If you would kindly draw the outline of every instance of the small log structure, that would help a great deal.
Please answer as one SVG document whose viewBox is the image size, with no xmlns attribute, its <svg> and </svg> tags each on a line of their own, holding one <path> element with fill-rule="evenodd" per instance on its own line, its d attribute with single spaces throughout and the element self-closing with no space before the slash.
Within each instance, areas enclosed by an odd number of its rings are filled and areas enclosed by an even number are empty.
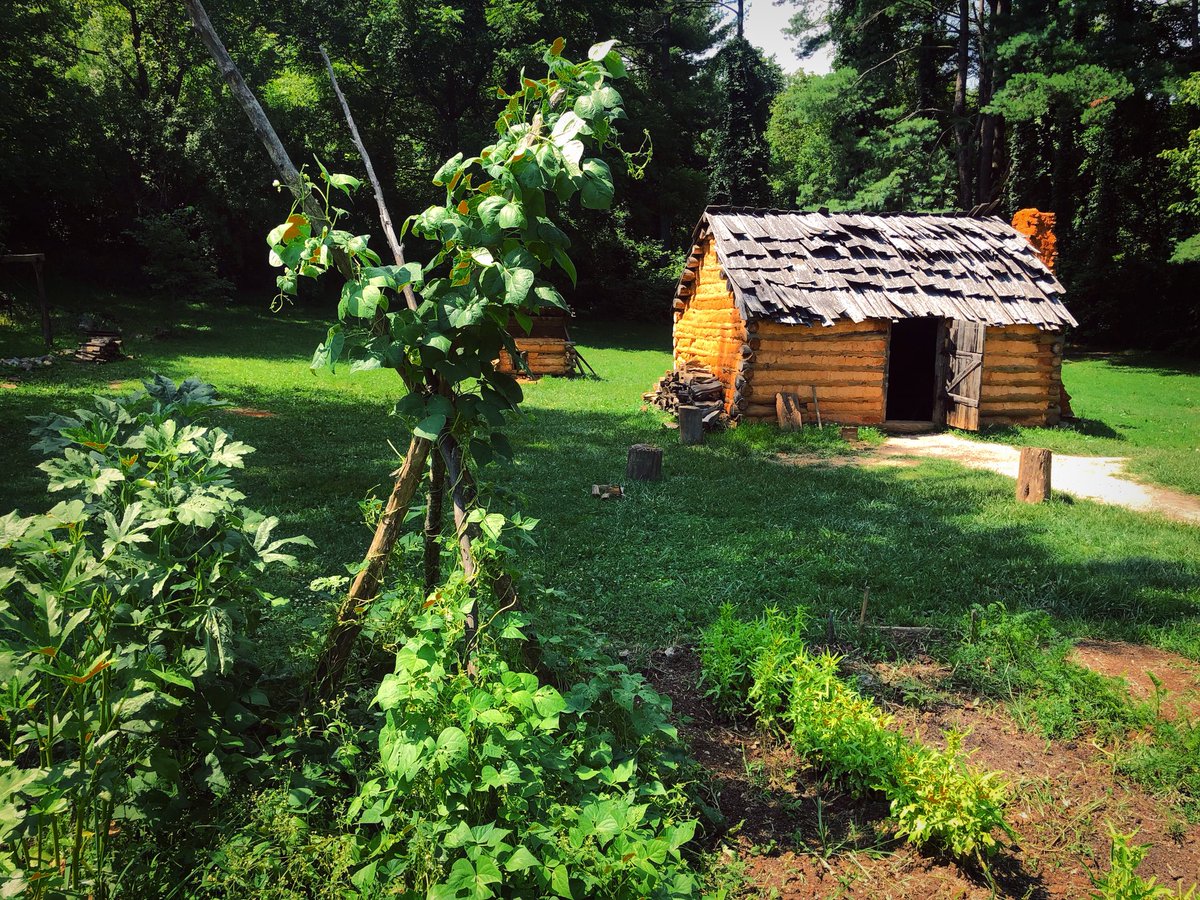
<svg viewBox="0 0 1200 900">
<path fill-rule="evenodd" d="M 1034 247 L 1020 230 L 999 219 L 961 215 L 788 212 L 738 207 L 709 207 L 700 220 L 673 300 L 675 369 L 704 366 L 721 385 L 725 411 L 731 420 L 778 420 L 776 395 L 791 392 L 803 398 L 815 424 L 875 425 L 894 420 L 926 421 L 974 430 L 990 424 L 1054 425 L 1062 416 L 1061 375 L 1064 331 L 1077 323 L 1063 303 L 1064 289 L 1047 266 L 1043 243 Z"/>
<path fill-rule="evenodd" d="M 1026 447 L 1021 449 L 1016 495 L 1018 500 L 1028 503 L 1040 503 L 1049 499 L 1051 491 L 1051 475 L 1052 453 L 1049 449 Z"/>
<path fill-rule="evenodd" d="M 563 377 L 582 373 L 580 358 L 567 328 L 565 316 L 542 316 L 534 317 L 529 335 L 521 335 L 518 328 L 509 328 L 524 364 L 514 360 L 507 351 L 502 351 L 497 362 L 497 370 L 508 374 L 537 376 L 547 375 Z"/>
<path fill-rule="evenodd" d="M 105 363 L 119 360 L 125 358 L 122 348 L 122 340 L 114 335 L 104 334 L 106 335 L 91 335 L 76 351 L 74 355 L 75 359 L 87 362 Z"/>
</svg>

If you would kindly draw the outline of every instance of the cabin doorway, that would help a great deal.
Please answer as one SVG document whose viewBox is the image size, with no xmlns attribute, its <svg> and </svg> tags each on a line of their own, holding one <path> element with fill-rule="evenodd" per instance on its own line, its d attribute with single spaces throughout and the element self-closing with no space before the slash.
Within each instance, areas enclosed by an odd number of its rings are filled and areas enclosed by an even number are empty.
<svg viewBox="0 0 1200 900">
<path fill-rule="evenodd" d="M 917 317 L 892 322 L 890 335 L 886 395 L 886 419 L 892 421 L 911 421 L 934 422 L 937 407 L 939 363 L 938 346 L 943 321 L 937 317 Z"/>
</svg>

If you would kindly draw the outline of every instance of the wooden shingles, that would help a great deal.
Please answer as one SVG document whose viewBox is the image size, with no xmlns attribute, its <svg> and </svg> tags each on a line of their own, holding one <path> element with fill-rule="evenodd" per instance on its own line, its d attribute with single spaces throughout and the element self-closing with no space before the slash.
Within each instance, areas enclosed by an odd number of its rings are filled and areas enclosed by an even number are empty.
<svg viewBox="0 0 1200 900">
<path fill-rule="evenodd" d="M 1062 302 L 1063 289 L 1022 235 L 1000 220 L 938 215 L 888 215 L 787 212 L 713 207 L 706 211 L 699 230 L 713 234 L 716 254 L 744 317 L 792 324 L 832 323 L 842 318 L 857 322 L 865 319 L 940 316 L 995 325 L 1031 324 L 1047 330 L 1077 324 Z"/>
</svg>

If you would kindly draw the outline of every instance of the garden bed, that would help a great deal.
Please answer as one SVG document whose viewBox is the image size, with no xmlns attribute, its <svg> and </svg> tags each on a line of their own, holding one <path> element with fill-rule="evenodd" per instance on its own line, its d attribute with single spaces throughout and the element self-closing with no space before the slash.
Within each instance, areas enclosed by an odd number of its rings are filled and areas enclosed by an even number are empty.
<svg viewBox="0 0 1200 900">
<path fill-rule="evenodd" d="M 877 797 L 856 801 L 832 786 L 783 744 L 721 714 L 697 687 L 700 671 L 699 657 L 687 649 L 651 654 L 646 674 L 656 688 L 672 698 L 682 737 L 703 770 L 707 801 L 723 820 L 705 836 L 722 875 L 735 890 L 732 896 L 776 895 L 786 899 L 836 895 L 906 898 L 993 897 L 985 872 L 912 848 L 892 836 L 887 824 L 888 804 Z M 905 684 L 917 705 L 888 704 L 888 711 L 907 732 L 935 745 L 945 729 L 971 730 L 966 742 L 977 767 L 1002 771 L 1010 786 L 1009 822 L 1019 838 L 1016 847 L 1004 839 L 991 867 L 1000 896 L 1077 898 L 1091 894 L 1091 875 L 1107 869 L 1110 839 L 1105 821 L 1124 832 L 1138 831 L 1136 842 L 1152 846 L 1138 873 L 1170 888 L 1189 886 L 1200 868 L 1200 826 L 1187 824 L 1166 804 L 1114 775 L 1111 757 L 1087 740 L 1049 742 L 1020 728 L 1003 709 L 968 696 L 941 692 L 935 664 L 911 663 L 870 665 L 880 684 Z M 916 689 L 925 675 L 931 676 L 925 693 Z"/>
</svg>

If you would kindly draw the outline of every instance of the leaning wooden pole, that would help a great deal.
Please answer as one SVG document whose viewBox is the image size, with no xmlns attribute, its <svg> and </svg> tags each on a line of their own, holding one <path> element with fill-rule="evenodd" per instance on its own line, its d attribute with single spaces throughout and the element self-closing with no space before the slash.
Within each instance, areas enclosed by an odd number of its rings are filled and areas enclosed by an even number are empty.
<svg viewBox="0 0 1200 900">
<path fill-rule="evenodd" d="M 326 66 L 333 89 L 341 107 L 351 133 L 352 139 L 360 155 L 375 197 L 382 229 L 392 251 L 396 265 L 401 266 L 405 265 L 405 258 L 402 245 L 398 239 L 384 196 L 381 184 L 377 177 L 368 152 L 358 130 L 347 100 L 340 87 L 331 60 L 323 46 L 319 46 L 320 54 Z M 411 310 L 417 310 L 417 302 L 410 283 L 402 287 L 406 303 Z"/>
<path fill-rule="evenodd" d="M 327 225 L 328 221 L 321 206 L 312 195 L 311 191 L 292 160 L 269 119 L 230 56 L 200 0 L 185 0 L 185 4 L 197 33 L 215 61 L 221 74 L 273 163 L 283 184 L 288 187 L 310 221 L 319 228 Z M 335 263 L 343 276 L 349 278 L 353 275 L 349 260 L 343 252 L 334 253 Z"/>
<path fill-rule="evenodd" d="M 361 625 L 361 613 L 376 596 L 406 513 L 419 485 L 432 445 L 427 439 L 413 437 L 401 468 L 395 473 L 395 483 L 377 527 L 362 567 L 339 609 L 314 673 L 313 690 L 317 697 L 329 697 L 336 691 Z M 224 46 L 200 0 L 184 0 L 196 30 L 274 164 L 282 182 L 288 186 L 313 224 L 322 227 L 327 223 L 324 213 L 295 166 L 266 115 Z M 344 253 L 334 255 L 340 271 L 348 278 L 353 274 Z"/>
<path fill-rule="evenodd" d="M 355 578 L 348 595 L 341 604 L 318 659 L 313 678 L 312 693 L 315 697 L 328 699 L 336 692 L 349 659 L 356 639 L 362 628 L 362 616 L 366 608 L 377 597 L 388 560 L 399 536 L 406 513 L 423 475 L 432 444 L 426 439 L 413 437 L 401 468 L 395 473 L 396 481 L 380 519 L 362 567 Z"/>
<path fill-rule="evenodd" d="M 430 468 L 430 481 L 427 494 L 427 506 L 424 527 L 424 548 L 423 561 L 425 594 L 431 593 L 441 580 L 441 539 L 443 527 L 444 500 L 446 477 L 446 465 L 441 453 L 431 453 Z"/>
</svg>

